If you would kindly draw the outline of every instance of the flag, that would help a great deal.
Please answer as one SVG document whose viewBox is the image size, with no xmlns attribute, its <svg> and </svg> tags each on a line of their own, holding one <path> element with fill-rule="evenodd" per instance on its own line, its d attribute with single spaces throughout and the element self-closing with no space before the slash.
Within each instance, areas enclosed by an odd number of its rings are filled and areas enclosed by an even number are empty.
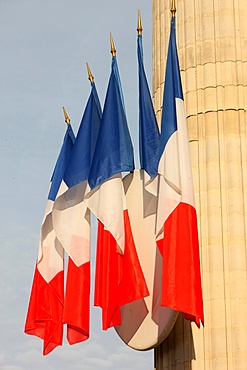
<svg viewBox="0 0 247 370">
<path fill-rule="evenodd" d="M 204 321 L 200 269 L 200 262 L 197 223 L 190 159 L 186 121 L 176 42 L 175 23 L 175 17 L 172 17 L 165 80 L 160 141 L 159 182 L 157 220 L 157 243 L 163 257 L 162 290 L 162 305 L 183 313 L 185 318 L 195 322 L 199 327 Z"/>
<path fill-rule="evenodd" d="M 71 155 L 64 176 L 64 181 L 69 189 L 58 197 L 54 204 L 53 219 L 54 227 L 57 237 L 68 254 L 68 263 L 65 298 L 63 323 L 67 325 L 67 339 L 70 344 L 81 342 L 89 338 L 90 316 L 90 212 L 87 206 L 87 202 L 84 198 L 87 185 L 88 176 L 99 130 L 102 112 L 95 84 L 92 80 L 91 85 L 91 91 L 81 122 Z"/>
<path fill-rule="evenodd" d="M 25 326 L 25 333 L 37 336 L 43 339 L 44 343 L 43 350 L 43 354 L 46 355 L 52 351 L 57 346 L 62 345 L 63 329 L 62 319 L 63 315 L 64 299 L 64 255 L 62 246 L 57 238 L 53 228 L 52 217 L 52 209 L 55 200 L 61 190 L 61 183 L 74 141 L 74 135 L 70 124 L 68 124 L 63 144 L 52 175 L 46 208 L 41 228 L 39 250 L 34 276 Z"/>
<path fill-rule="evenodd" d="M 157 181 L 153 181 L 155 177 L 157 180 L 159 157 L 159 131 L 151 97 L 145 72 L 143 58 L 142 34 L 138 32 L 137 45 L 138 62 L 139 72 L 139 148 L 141 169 L 144 169 L 144 181 L 146 189 L 155 195 L 157 195 Z"/>
<path fill-rule="evenodd" d="M 122 90 L 116 57 L 112 56 L 112 68 L 107 91 L 99 134 L 89 176 L 89 183 L 91 191 L 88 195 L 88 206 L 98 219 L 98 229 L 94 305 L 102 307 L 102 326 L 104 330 L 121 324 L 120 306 L 149 295 L 147 287 L 134 244 L 125 197 L 121 172 L 134 171 L 133 149 L 126 119 Z"/>
</svg>

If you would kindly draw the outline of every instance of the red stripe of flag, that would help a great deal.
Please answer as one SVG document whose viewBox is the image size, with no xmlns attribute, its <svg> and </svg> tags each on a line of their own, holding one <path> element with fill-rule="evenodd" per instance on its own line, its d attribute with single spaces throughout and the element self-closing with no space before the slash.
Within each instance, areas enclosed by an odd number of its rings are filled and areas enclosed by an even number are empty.
<svg viewBox="0 0 247 370">
<path fill-rule="evenodd" d="M 64 301 L 63 303 L 64 285 L 64 275 L 63 271 L 59 272 L 48 284 L 43 277 L 36 266 L 33 282 L 30 298 L 26 322 L 24 330 L 26 334 L 37 336 L 44 340 L 43 355 L 47 355 L 56 347 L 62 345 L 63 328 L 62 319 Z"/>
</svg>

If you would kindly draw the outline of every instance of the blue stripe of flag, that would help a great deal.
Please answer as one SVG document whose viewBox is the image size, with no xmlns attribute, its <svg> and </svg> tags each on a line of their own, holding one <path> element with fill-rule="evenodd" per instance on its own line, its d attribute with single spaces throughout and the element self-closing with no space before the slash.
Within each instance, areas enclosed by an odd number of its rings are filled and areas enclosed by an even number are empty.
<svg viewBox="0 0 247 370">
<path fill-rule="evenodd" d="M 152 101 L 144 68 L 143 57 L 142 36 L 138 34 L 137 43 L 138 64 L 139 68 L 139 144 L 140 162 L 141 168 L 145 170 L 149 175 L 150 177 L 154 177 L 158 173 L 159 151 L 159 131 L 155 115 Z"/>
<path fill-rule="evenodd" d="M 64 176 L 65 171 L 73 146 L 75 139 L 75 137 L 72 128 L 70 124 L 68 124 L 63 143 L 55 166 L 51 180 L 51 185 L 48 197 L 49 200 L 55 201 L 61 183 Z"/>
<path fill-rule="evenodd" d="M 65 170 L 64 180 L 68 187 L 74 186 L 88 179 L 89 174 L 92 160 L 95 148 L 100 126 L 102 116 L 102 112 L 96 88 L 94 81 L 91 84 L 91 91 L 81 122 L 70 158 L 68 164 L 66 171 Z"/>
<path fill-rule="evenodd" d="M 108 179 L 115 174 L 122 172 L 134 171 L 134 162 L 133 149 L 127 123 L 123 99 L 123 95 L 121 86 L 116 57 L 112 57 L 112 68 L 107 90 L 101 123 L 97 142 L 88 180 L 91 188 L 94 188 Z"/>
<path fill-rule="evenodd" d="M 171 24 L 170 37 L 168 49 L 167 61 L 165 78 L 164 91 L 163 101 L 162 118 L 161 125 L 160 148 L 160 158 L 169 139 L 172 135 L 177 129 L 176 109 L 175 102 L 175 98 L 183 99 L 182 86 L 181 81 L 179 64 L 177 52 L 176 39 L 175 17 L 172 17 Z"/>
</svg>

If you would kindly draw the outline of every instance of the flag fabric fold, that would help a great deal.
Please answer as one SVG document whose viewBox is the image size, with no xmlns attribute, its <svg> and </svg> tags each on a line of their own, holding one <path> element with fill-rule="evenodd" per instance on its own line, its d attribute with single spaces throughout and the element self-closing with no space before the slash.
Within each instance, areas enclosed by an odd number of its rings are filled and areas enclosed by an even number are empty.
<svg viewBox="0 0 247 370">
<path fill-rule="evenodd" d="M 159 131 L 155 115 L 152 101 L 144 67 L 143 56 L 142 36 L 140 33 L 137 38 L 137 51 L 138 59 L 139 81 L 139 143 L 140 163 L 141 169 L 144 169 L 145 179 L 144 181 L 146 190 L 147 190 L 157 196 L 157 180 L 159 157 Z"/>
<path fill-rule="evenodd" d="M 123 97 L 116 57 L 112 57 L 112 68 L 107 91 L 99 134 L 89 176 L 89 184 L 92 191 L 88 195 L 88 206 L 98 219 L 98 229 L 94 305 L 102 307 L 102 326 L 104 330 L 121 324 L 121 317 L 120 306 L 149 295 L 145 280 L 134 244 L 126 203 L 121 172 L 134 171 L 133 149 L 126 119 Z"/>
<path fill-rule="evenodd" d="M 64 176 L 64 181 L 67 186 L 67 190 L 55 200 L 53 214 L 53 222 L 55 231 L 58 239 L 61 243 L 68 255 L 68 263 L 64 309 L 63 323 L 67 325 L 67 338 L 70 345 L 89 339 L 90 321 L 90 214 L 85 197 L 88 181 L 88 177 L 100 125 L 102 112 L 95 84 L 91 82 L 91 91 L 81 122 L 71 155 Z"/>
<path fill-rule="evenodd" d="M 34 275 L 26 321 L 24 330 L 26 334 L 34 335 L 43 339 L 43 354 L 47 355 L 57 346 L 62 345 L 63 331 L 63 323 L 62 323 L 64 303 L 64 252 L 60 242 L 57 238 L 53 227 L 52 216 L 52 211 L 54 202 L 62 187 L 62 180 L 64 173 L 73 145 L 75 139 L 71 125 L 67 125 L 67 129 L 62 147 L 53 172 L 44 216 L 41 227 L 39 249 L 37 261 Z"/>
<path fill-rule="evenodd" d="M 159 180 L 158 197 L 158 205 L 156 226 L 158 246 L 163 257 L 162 292 L 162 305 L 184 313 L 185 318 L 195 322 L 198 327 L 204 322 L 202 294 L 200 271 L 200 264 L 197 221 L 195 206 L 188 140 L 185 112 L 176 43 L 175 22 L 175 17 L 172 17 L 165 79 L 160 142 Z"/>
</svg>

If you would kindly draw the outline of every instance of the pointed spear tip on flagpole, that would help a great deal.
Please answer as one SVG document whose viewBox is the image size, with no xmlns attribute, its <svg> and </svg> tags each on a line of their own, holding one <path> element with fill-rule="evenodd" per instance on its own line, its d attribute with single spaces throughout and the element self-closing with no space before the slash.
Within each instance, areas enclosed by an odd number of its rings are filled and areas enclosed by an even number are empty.
<svg viewBox="0 0 247 370">
<path fill-rule="evenodd" d="M 70 123 L 70 119 L 68 115 L 64 106 L 62 106 L 63 111 L 64 115 L 65 121 L 69 126 Z"/>
<path fill-rule="evenodd" d="M 111 49 L 111 53 L 113 57 L 116 56 L 116 51 L 112 35 L 111 31 L 110 34 L 110 41 Z"/>
<path fill-rule="evenodd" d="M 171 10 L 170 8 L 172 15 L 172 17 L 175 17 L 177 9 L 176 8 L 176 4 L 175 0 L 172 0 L 171 6 Z"/>
<path fill-rule="evenodd" d="M 138 20 L 137 29 L 138 35 L 142 35 L 143 27 L 142 29 L 141 14 L 140 9 L 138 9 Z"/>
<path fill-rule="evenodd" d="M 89 66 L 87 62 L 86 63 L 88 75 L 88 78 L 91 83 L 94 82 L 94 76 L 93 76 Z"/>
</svg>

